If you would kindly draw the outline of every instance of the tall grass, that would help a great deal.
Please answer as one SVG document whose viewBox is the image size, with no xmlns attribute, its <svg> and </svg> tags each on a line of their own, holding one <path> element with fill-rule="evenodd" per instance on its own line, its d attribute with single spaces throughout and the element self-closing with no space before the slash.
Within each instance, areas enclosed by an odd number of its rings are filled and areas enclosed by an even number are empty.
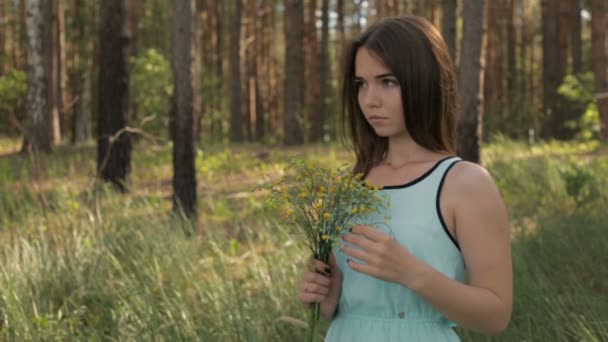
<svg viewBox="0 0 608 342">
<path fill-rule="evenodd" d="M 131 195 L 120 195 L 102 187 L 96 194 L 88 188 L 95 158 L 84 150 L 72 154 L 68 148 L 52 157 L 42 157 L 35 166 L 30 159 L 16 156 L 0 159 L 0 340 L 15 341 L 45 340 L 264 341 L 302 340 L 305 332 L 299 320 L 306 321 L 306 310 L 295 300 L 297 285 L 307 255 L 290 230 L 263 210 L 263 199 L 247 193 L 250 185 L 279 173 L 288 153 L 274 152 L 260 159 L 252 149 L 238 152 L 206 151 L 196 160 L 200 176 L 200 225 L 194 228 L 170 213 L 170 150 L 166 148 L 156 151 L 136 151 Z M 515 307 L 510 328 L 498 337 L 487 337 L 458 328 L 463 341 L 608 341 L 608 230 L 606 209 L 608 202 L 608 157 L 601 155 L 588 156 L 594 149 L 573 146 L 563 147 L 568 151 L 550 156 L 533 153 L 526 146 L 505 142 L 487 149 L 488 166 L 503 193 L 513 222 L 513 249 L 515 280 Z M 342 164 L 349 155 L 338 149 L 311 148 L 292 152 L 310 159 L 322 154 L 324 163 Z M 192 229 L 198 232 L 191 237 L 183 233 Z"/>
</svg>

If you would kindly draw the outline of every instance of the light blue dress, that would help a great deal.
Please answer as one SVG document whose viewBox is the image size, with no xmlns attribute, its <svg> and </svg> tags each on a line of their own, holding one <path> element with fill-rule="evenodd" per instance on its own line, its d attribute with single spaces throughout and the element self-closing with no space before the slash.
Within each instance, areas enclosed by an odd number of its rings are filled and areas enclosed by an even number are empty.
<svg viewBox="0 0 608 342">
<path fill-rule="evenodd" d="M 339 244 L 333 251 L 343 275 L 342 290 L 337 312 L 324 339 L 329 342 L 384 341 L 398 342 L 405 341 L 460 341 L 452 328 L 456 325 L 451 322 L 421 297 L 402 285 L 381 280 L 353 270 L 346 263 L 347 256 L 339 250 Z M 439 195 L 447 172 L 460 158 L 450 157 L 439 161 L 422 176 L 404 185 L 385 187 L 382 191 L 389 196 L 391 202 L 389 228 L 381 224 L 375 226 L 391 235 L 419 259 L 433 267 L 448 277 L 463 282 L 465 275 L 464 259 L 456 242 L 449 234 L 439 211 Z M 384 212 L 370 217 L 369 222 L 384 222 Z"/>
</svg>

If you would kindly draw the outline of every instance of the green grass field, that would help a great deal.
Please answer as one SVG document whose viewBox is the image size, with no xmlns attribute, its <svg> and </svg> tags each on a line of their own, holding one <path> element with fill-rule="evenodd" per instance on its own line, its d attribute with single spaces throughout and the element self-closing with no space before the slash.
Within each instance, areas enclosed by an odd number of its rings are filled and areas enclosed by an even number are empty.
<svg viewBox="0 0 608 342">
<path fill-rule="evenodd" d="M 197 158 L 200 222 L 195 228 L 171 215 L 171 147 L 142 144 L 134 151 L 129 195 L 120 195 L 102 186 L 95 187 L 95 146 L 59 147 L 53 156 L 30 157 L 14 154 L 18 142 L 0 139 L 0 341 L 114 340 L 199 341 L 300 341 L 305 336 L 300 321 L 307 321 L 306 310 L 296 301 L 296 288 L 307 257 L 295 234 L 264 209 L 263 193 L 250 192 L 252 186 L 280 176 L 288 156 L 297 156 L 337 166 L 352 162 L 350 154 L 338 147 L 308 147 L 289 150 L 242 146 L 227 151 L 217 148 L 199 153 Z M 501 140 L 483 150 L 485 165 L 494 176 L 509 208 L 512 227 L 515 286 L 515 305 L 511 324 L 506 332 L 496 337 L 488 337 L 457 329 L 464 341 L 608 341 L 608 152 L 596 143 L 527 145 Z"/>
</svg>

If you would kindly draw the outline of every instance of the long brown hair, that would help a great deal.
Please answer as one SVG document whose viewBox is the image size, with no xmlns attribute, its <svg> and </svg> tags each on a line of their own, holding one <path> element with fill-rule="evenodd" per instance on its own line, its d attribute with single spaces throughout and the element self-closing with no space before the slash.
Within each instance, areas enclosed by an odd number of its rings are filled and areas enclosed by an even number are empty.
<svg viewBox="0 0 608 342">
<path fill-rule="evenodd" d="M 346 48 L 343 77 L 341 122 L 344 126 L 343 132 L 352 143 L 357 158 L 353 172 L 367 174 L 371 167 L 385 158 L 388 148 L 388 138 L 378 136 L 366 120 L 358 103 L 355 81 L 355 58 L 359 48 L 364 47 L 373 52 L 395 76 L 400 83 L 406 128 L 409 134 L 416 143 L 432 151 L 445 152 L 455 155 L 455 130 L 457 106 L 457 91 L 453 64 L 447 47 L 438 30 L 428 21 L 420 17 L 408 15 L 404 16 L 387 18 L 369 27 Z"/>
</svg>

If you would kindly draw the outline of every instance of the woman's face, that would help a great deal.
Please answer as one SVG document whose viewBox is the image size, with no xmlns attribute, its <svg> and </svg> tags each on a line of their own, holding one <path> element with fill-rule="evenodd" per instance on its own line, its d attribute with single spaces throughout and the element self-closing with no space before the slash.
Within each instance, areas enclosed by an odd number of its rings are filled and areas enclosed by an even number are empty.
<svg viewBox="0 0 608 342">
<path fill-rule="evenodd" d="M 367 48 L 363 47 L 358 49 L 355 58 L 355 83 L 358 93 L 358 103 L 367 121 L 373 128 L 378 136 L 385 137 L 394 137 L 407 134 L 405 126 L 404 112 L 400 85 L 395 75 Z"/>
</svg>

